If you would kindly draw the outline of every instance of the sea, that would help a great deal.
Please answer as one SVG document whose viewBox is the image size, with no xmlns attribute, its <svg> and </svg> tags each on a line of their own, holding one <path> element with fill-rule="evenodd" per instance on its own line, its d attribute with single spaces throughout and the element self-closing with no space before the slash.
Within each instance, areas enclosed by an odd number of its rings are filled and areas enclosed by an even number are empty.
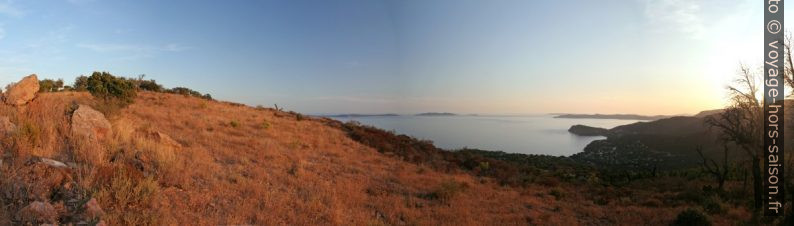
<svg viewBox="0 0 794 226">
<path fill-rule="evenodd" d="M 574 135 L 566 131 L 573 125 L 579 124 L 610 129 L 617 126 L 634 123 L 641 120 L 593 119 L 580 119 L 556 118 L 552 115 L 504 116 L 458 115 L 450 116 L 429 116 L 402 115 L 394 116 L 330 117 L 344 122 L 354 121 L 418 138 L 431 141 L 438 147 L 450 150 L 465 148 L 473 148 L 492 151 L 502 151 L 510 153 L 539 154 L 558 156 L 568 156 L 581 152 L 587 144 L 593 141 L 606 138 L 599 136 L 591 136 L 587 137 Z"/>
</svg>

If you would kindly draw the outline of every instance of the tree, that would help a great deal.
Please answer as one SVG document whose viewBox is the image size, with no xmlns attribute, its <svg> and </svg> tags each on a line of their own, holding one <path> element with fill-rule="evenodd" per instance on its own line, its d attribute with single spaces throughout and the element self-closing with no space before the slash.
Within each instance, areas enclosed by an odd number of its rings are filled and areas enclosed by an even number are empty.
<svg viewBox="0 0 794 226">
<path fill-rule="evenodd" d="M 75 91 L 87 91 L 88 83 L 88 77 L 81 75 L 76 78 L 74 83 L 72 87 Z"/>
<path fill-rule="evenodd" d="M 63 88 L 64 87 L 64 83 L 63 79 L 59 79 L 55 81 L 55 87 L 59 90 Z"/>
<path fill-rule="evenodd" d="M 54 80 L 48 79 L 44 79 L 40 81 L 39 82 L 40 87 L 39 92 L 56 92 L 60 91 L 63 87 L 64 84 L 62 79 Z"/>
<path fill-rule="evenodd" d="M 787 85 L 794 90 L 794 64 L 792 58 L 792 37 L 791 33 L 787 33 L 784 42 L 784 71 L 783 75 Z M 794 189 L 791 189 L 794 185 L 791 180 L 787 180 L 785 184 L 784 183 L 785 188 L 784 190 L 791 193 L 786 197 L 794 197 Z M 784 170 L 784 176 L 787 178 L 792 178 L 794 175 L 794 170 Z M 785 164 L 789 166 L 792 165 L 792 160 L 794 156 L 789 156 L 784 158 Z M 784 117 L 786 119 L 791 118 L 793 111 L 788 111 Z M 788 208 L 789 216 L 794 215 L 794 208 Z M 794 128 L 789 122 L 786 128 Z M 791 217 L 787 217 L 788 220 L 792 219 Z"/>
<path fill-rule="evenodd" d="M 156 92 L 162 92 L 165 90 L 164 89 L 161 84 L 157 84 L 155 80 L 138 80 L 138 88 L 142 90 Z"/>
<path fill-rule="evenodd" d="M 127 104 L 132 103 L 136 95 L 136 90 L 132 82 L 122 77 L 116 77 L 106 72 L 94 72 L 91 76 L 87 78 L 87 84 L 86 88 L 93 96 L 105 99 L 106 100 L 116 100 Z"/>
<path fill-rule="evenodd" d="M 703 150 L 702 146 L 696 147 L 696 151 L 699 155 L 702 160 L 702 166 L 703 170 L 710 174 L 717 180 L 718 184 L 718 190 L 723 192 L 724 183 L 726 180 L 730 171 L 730 166 L 728 160 L 729 147 L 727 143 L 724 143 L 723 158 L 721 163 L 716 163 L 718 162 L 713 159 L 708 158 L 703 154 Z"/>
<path fill-rule="evenodd" d="M 761 164 L 763 153 L 761 148 L 763 144 L 762 136 L 763 126 L 762 120 L 763 116 L 763 109 L 761 103 L 756 94 L 758 94 L 758 84 L 759 78 L 757 74 L 752 72 L 747 66 L 741 65 L 738 78 L 733 86 L 728 87 L 730 99 L 730 105 L 721 113 L 710 116 L 706 118 L 706 123 L 712 127 L 719 130 L 720 138 L 723 142 L 736 144 L 746 155 L 751 162 L 751 174 L 753 181 L 754 206 L 757 210 L 761 208 L 763 199 L 763 184 Z"/>
</svg>

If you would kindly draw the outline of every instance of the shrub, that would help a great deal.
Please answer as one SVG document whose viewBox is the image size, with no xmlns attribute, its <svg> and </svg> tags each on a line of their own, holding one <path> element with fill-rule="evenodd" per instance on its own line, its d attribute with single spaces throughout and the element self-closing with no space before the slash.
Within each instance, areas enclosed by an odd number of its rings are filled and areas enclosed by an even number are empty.
<svg viewBox="0 0 794 226">
<path fill-rule="evenodd" d="M 14 135 L 16 136 L 16 145 L 18 150 L 23 150 L 35 147 L 39 145 L 41 141 L 41 131 L 39 127 L 31 122 L 23 122 Z"/>
<path fill-rule="evenodd" d="M 701 204 L 703 208 L 707 213 L 714 214 L 718 214 L 725 213 L 725 209 L 722 204 L 718 199 L 717 197 L 713 196 L 711 196 L 711 197 L 703 199 L 701 203 Z"/>
<path fill-rule="evenodd" d="M 439 200 L 443 202 L 447 202 L 453 198 L 454 196 L 468 188 L 468 184 L 451 180 L 443 182 L 431 193 L 426 196 L 431 199 L 435 199 Z"/>
<path fill-rule="evenodd" d="M 260 125 L 260 128 L 263 129 L 267 129 L 271 126 L 270 125 L 267 121 L 263 121 Z"/>
<path fill-rule="evenodd" d="M 87 91 L 88 83 L 88 77 L 81 75 L 75 79 L 75 81 L 72 87 L 73 90 L 78 91 Z"/>
<path fill-rule="evenodd" d="M 292 165 L 290 167 L 287 172 L 291 175 L 294 176 L 298 176 L 298 175 L 300 171 L 301 162 L 299 161 L 293 161 Z"/>
<path fill-rule="evenodd" d="M 694 209 L 690 208 L 679 213 L 672 225 L 677 226 L 705 226 L 712 225 L 708 217 L 699 211 Z"/>
<path fill-rule="evenodd" d="M 703 202 L 704 198 L 704 196 L 703 192 L 695 189 L 687 189 L 675 195 L 675 199 L 688 202 L 695 203 L 699 203 Z"/>
<path fill-rule="evenodd" d="M 609 204 L 609 200 L 605 197 L 600 197 L 593 200 L 593 202 L 594 204 L 602 206 L 607 205 Z"/>
<path fill-rule="evenodd" d="M 138 81 L 138 88 L 142 90 L 156 92 L 162 92 L 165 90 L 162 85 L 158 84 L 155 80 L 142 80 Z"/>
<path fill-rule="evenodd" d="M 490 169 L 490 163 L 486 161 L 481 161 L 479 164 L 478 169 L 482 171 L 488 171 L 486 170 Z"/>
<path fill-rule="evenodd" d="M 128 104 L 133 102 L 133 101 L 136 96 L 136 90 L 132 82 L 126 79 L 120 77 L 116 77 L 106 72 L 94 72 L 87 80 L 87 85 L 86 89 L 94 96 L 106 100 L 114 100 L 119 102 Z M 75 87 L 77 87 L 76 83 Z"/>
<path fill-rule="evenodd" d="M 560 183 L 559 179 L 556 178 L 558 177 L 550 176 L 546 176 L 541 178 L 537 181 L 538 183 L 538 184 L 549 187 L 555 187 L 559 185 Z"/>
<path fill-rule="evenodd" d="M 554 188 L 550 190 L 549 195 L 553 196 L 557 200 L 559 200 L 564 197 L 564 193 L 559 189 L 558 188 Z"/>
<path fill-rule="evenodd" d="M 62 79 L 54 80 L 48 79 L 44 79 L 39 81 L 39 85 L 40 87 L 39 92 L 56 92 L 60 91 L 63 87 L 64 83 Z"/>
<path fill-rule="evenodd" d="M 116 166 L 114 167 L 105 167 L 101 168 L 96 182 L 99 187 L 99 189 L 95 196 L 100 203 L 108 212 L 109 220 L 116 220 L 119 222 L 107 222 L 113 225 L 159 225 L 159 214 L 155 211 L 152 208 L 159 193 L 160 188 L 156 180 L 150 177 L 145 177 L 135 170 L 134 168 L 122 166 Z"/>
<path fill-rule="evenodd" d="M 188 88 L 182 87 L 176 87 L 165 91 L 169 93 L 180 94 L 186 96 L 191 96 L 205 99 L 210 100 L 212 100 L 212 96 L 209 94 L 202 94 L 199 92 Z"/>
<path fill-rule="evenodd" d="M 240 123 L 236 121 L 231 121 L 229 124 L 232 128 L 236 128 L 240 126 Z"/>
</svg>

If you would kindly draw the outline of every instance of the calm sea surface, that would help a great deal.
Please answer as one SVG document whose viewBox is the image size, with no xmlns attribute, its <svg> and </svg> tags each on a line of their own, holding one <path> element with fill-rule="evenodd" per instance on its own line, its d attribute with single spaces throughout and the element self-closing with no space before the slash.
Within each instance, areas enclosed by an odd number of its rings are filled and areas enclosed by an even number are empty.
<svg viewBox="0 0 794 226">
<path fill-rule="evenodd" d="M 606 128 L 633 123 L 638 120 L 584 119 L 570 119 L 554 118 L 550 115 L 543 115 L 539 116 L 386 116 L 364 117 L 335 117 L 333 118 L 344 122 L 354 120 L 364 124 L 369 125 L 422 139 L 432 140 L 436 146 L 447 149 L 457 149 L 465 147 L 489 150 L 499 150 L 512 153 L 543 154 L 558 156 L 568 156 L 582 151 L 585 146 L 593 140 L 604 139 L 604 137 L 582 137 L 571 134 L 566 130 L 571 126 L 577 124 Z"/>
</svg>

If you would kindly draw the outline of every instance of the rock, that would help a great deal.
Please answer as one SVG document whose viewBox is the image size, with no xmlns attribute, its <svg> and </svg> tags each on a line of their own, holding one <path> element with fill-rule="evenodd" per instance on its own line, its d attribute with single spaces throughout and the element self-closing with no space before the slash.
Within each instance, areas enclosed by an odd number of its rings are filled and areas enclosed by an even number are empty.
<svg viewBox="0 0 794 226">
<path fill-rule="evenodd" d="M 45 202 L 38 201 L 34 201 L 27 206 L 21 209 L 17 214 L 17 220 L 24 223 L 37 225 L 47 223 L 55 223 L 57 219 L 57 212 L 54 206 L 49 203 Z"/>
<path fill-rule="evenodd" d="M 95 110 L 85 105 L 79 105 L 72 115 L 72 133 L 75 135 L 87 137 L 90 139 L 103 139 L 107 137 L 111 130 L 111 125 L 110 123 L 101 112 Z"/>
<path fill-rule="evenodd" d="M 607 136 L 609 132 L 609 130 L 602 128 L 593 127 L 582 125 L 575 125 L 571 127 L 570 127 L 568 131 L 573 134 L 580 136 Z"/>
<path fill-rule="evenodd" d="M 7 135 L 13 133 L 17 129 L 16 125 L 12 123 L 8 117 L 4 116 L 0 116 L 0 134 L 5 135 Z"/>
<path fill-rule="evenodd" d="M 3 96 L 6 104 L 18 106 L 26 104 L 30 101 L 35 98 L 37 93 L 39 90 L 39 82 L 36 75 L 32 74 L 24 78 L 17 83 L 10 86 Z"/>
<path fill-rule="evenodd" d="M 156 141 L 162 144 L 178 149 L 182 147 L 180 143 L 176 141 L 166 134 L 159 132 L 152 132 L 151 134 L 150 132 L 150 137 Z"/>
<path fill-rule="evenodd" d="M 62 162 L 51 159 L 45 158 L 39 158 L 39 160 L 40 162 L 49 166 L 55 167 L 58 168 L 69 168 L 69 166 L 68 166 Z"/>
<path fill-rule="evenodd" d="M 91 198 L 84 206 L 85 210 L 85 214 L 90 218 L 97 218 L 105 214 L 98 202 L 93 198 Z"/>
</svg>

